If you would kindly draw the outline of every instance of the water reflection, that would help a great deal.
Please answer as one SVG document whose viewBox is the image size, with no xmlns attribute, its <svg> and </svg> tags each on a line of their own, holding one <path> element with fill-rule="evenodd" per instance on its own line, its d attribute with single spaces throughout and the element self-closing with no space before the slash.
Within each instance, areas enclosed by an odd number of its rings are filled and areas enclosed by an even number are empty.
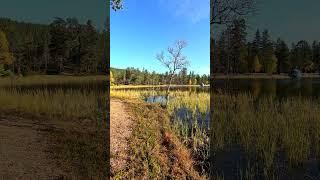
<svg viewBox="0 0 320 180">
<path fill-rule="evenodd" d="M 269 96 L 276 98 L 280 98 L 296 96 L 309 97 L 317 98 L 320 97 L 320 79 L 316 78 L 308 78 L 299 80 L 289 79 L 244 79 L 214 80 L 214 87 L 213 92 L 221 92 L 231 94 L 248 93 L 255 97 Z"/>
<path fill-rule="evenodd" d="M 105 93 L 107 90 L 107 82 L 103 80 L 104 81 L 95 81 L 83 83 L 65 83 L 47 84 L 27 85 L 17 85 L 6 87 L 2 87 L 0 88 L 8 89 L 12 89 L 17 90 L 21 92 L 34 91 L 41 91 L 45 90 L 46 91 L 53 92 L 58 90 L 67 91 L 73 90 L 82 92 L 95 91 L 93 92 Z"/>
</svg>

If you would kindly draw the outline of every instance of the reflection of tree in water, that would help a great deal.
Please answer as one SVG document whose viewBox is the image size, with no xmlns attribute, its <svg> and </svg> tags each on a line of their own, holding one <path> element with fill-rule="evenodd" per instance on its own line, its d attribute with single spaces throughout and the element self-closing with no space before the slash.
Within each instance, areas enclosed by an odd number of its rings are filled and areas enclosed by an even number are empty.
<svg viewBox="0 0 320 180">
<path fill-rule="evenodd" d="M 259 97 L 261 92 L 261 82 L 256 80 L 254 80 L 253 82 L 252 80 L 251 87 L 251 91 L 252 95 L 254 98 L 255 99 Z"/>
<path fill-rule="evenodd" d="M 308 96 L 312 96 L 313 94 L 313 88 L 312 81 L 310 80 L 306 80 L 305 79 L 304 84 L 301 88 L 302 88 L 301 91 L 303 94 L 304 95 Z"/>
<path fill-rule="evenodd" d="M 277 85 L 276 81 L 271 79 L 272 80 L 266 80 L 263 84 L 264 88 L 263 88 L 266 94 L 270 97 L 272 97 L 272 98 L 277 96 Z"/>
</svg>

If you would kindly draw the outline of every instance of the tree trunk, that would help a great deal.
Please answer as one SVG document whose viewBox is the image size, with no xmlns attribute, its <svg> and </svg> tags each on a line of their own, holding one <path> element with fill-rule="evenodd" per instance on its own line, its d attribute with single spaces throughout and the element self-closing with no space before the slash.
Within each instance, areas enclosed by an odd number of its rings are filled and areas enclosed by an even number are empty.
<svg viewBox="0 0 320 180">
<path fill-rule="evenodd" d="M 174 74 L 173 72 L 170 76 L 170 79 L 166 94 L 166 105 L 168 105 L 169 99 L 169 94 L 172 81 Z"/>
</svg>

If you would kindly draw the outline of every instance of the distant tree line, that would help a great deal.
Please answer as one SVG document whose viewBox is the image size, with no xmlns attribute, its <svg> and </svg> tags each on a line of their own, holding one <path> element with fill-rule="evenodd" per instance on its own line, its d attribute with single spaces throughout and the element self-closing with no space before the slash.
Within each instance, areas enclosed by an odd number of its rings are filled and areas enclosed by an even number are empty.
<svg viewBox="0 0 320 180">
<path fill-rule="evenodd" d="M 64 19 L 56 17 L 50 25 L 27 23 L 14 21 L 6 18 L 0 18 L 0 44 L 5 44 L 9 47 L 6 49 L 0 46 L 0 68 L 3 67 L 3 69 L 18 74 L 28 74 L 32 73 L 53 74 L 65 73 L 82 74 L 105 73 L 107 69 L 107 59 L 109 56 L 106 51 L 108 44 L 108 35 L 107 30 L 98 31 L 93 25 L 92 21 L 88 20 L 85 24 L 81 24 L 76 18 L 70 18 Z M 6 56 L 6 58 L 1 58 L 2 56 Z"/>
<path fill-rule="evenodd" d="M 164 73 L 149 72 L 148 70 L 144 69 L 140 70 L 137 68 L 129 67 L 131 68 L 123 69 L 119 69 L 111 68 L 110 78 L 111 82 L 111 84 L 116 85 L 124 84 L 131 85 L 151 85 L 168 84 L 170 74 L 168 72 Z M 198 85 L 202 83 L 207 84 L 209 83 L 209 75 L 202 75 L 196 74 L 192 71 L 188 73 L 187 68 L 183 68 L 179 73 L 174 75 L 172 82 L 172 84 L 185 85 Z"/>
<path fill-rule="evenodd" d="M 285 41 L 279 38 L 274 42 L 268 33 L 270 32 L 266 29 L 261 33 L 259 29 L 256 32 L 253 41 L 248 42 L 246 38 L 247 34 L 246 28 L 247 29 L 245 20 L 240 19 L 235 20 L 223 30 L 215 40 L 211 39 L 215 52 L 213 55 L 214 59 L 213 72 L 216 73 L 266 73 L 270 74 L 277 73 L 287 73 L 294 68 L 296 68 L 306 73 L 319 72 L 320 64 L 320 42 L 314 41 L 311 46 L 308 41 L 302 40 L 296 43 L 292 43 L 290 49 Z"/>
</svg>

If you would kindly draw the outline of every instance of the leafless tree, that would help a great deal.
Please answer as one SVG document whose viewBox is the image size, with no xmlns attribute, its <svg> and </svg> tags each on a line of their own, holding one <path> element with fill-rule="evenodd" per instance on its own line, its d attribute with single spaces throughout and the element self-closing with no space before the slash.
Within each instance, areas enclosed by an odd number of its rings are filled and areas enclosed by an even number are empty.
<svg viewBox="0 0 320 180">
<path fill-rule="evenodd" d="M 114 11 L 115 11 L 119 10 L 123 8 L 123 4 L 122 6 L 123 1 L 121 0 L 111 0 L 111 6 Z"/>
<path fill-rule="evenodd" d="M 189 65 L 189 62 L 185 56 L 183 56 L 182 51 L 187 45 L 186 41 L 180 40 L 179 40 L 175 42 L 175 47 L 168 47 L 167 52 L 168 52 L 167 57 L 166 59 L 164 53 L 164 52 L 157 54 L 156 58 L 160 61 L 162 65 L 168 69 L 169 73 L 169 83 L 167 89 L 166 96 L 167 94 L 167 103 L 168 101 L 169 93 L 171 85 L 173 79 L 175 74 L 180 70 L 181 70 Z"/>
<path fill-rule="evenodd" d="M 211 3 L 211 9 L 212 7 L 211 13 L 211 17 L 210 24 L 227 24 L 240 17 L 242 18 L 247 15 L 255 12 L 256 11 L 255 6 L 256 8 L 256 0 L 212 0 Z"/>
</svg>

